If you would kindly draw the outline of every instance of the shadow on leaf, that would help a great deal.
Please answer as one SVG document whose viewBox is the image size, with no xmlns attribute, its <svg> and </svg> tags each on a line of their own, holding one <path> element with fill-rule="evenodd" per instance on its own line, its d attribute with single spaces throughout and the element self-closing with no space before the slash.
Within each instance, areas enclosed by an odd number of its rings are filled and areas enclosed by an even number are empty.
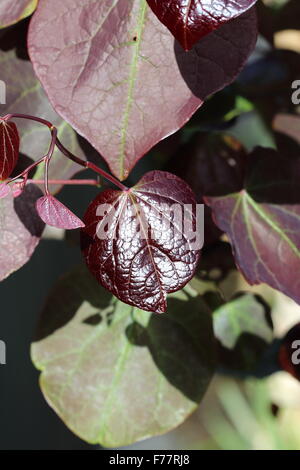
<svg viewBox="0 0 300 470">
<path fill-rule="evenodd" d="M 168 299 L 168 313 L 163 315 L 151 315 L 148 325 L 144 327 L 137 322 L 131 323 L 126 330 L 127 337 L 131 344 L 141 347 L 147 347 L 156 365 L 169 382 L 191 400 L 197 403 L 201 400 L 203 393 L 203 378 L 207 373 L 207 368 L 213 370 L 215 360 L 211 345 L 213 344 L 210 313 L 201 310 L 200 298 L 191 298 L 187 301 L 172 298 Z"/>
</svg>

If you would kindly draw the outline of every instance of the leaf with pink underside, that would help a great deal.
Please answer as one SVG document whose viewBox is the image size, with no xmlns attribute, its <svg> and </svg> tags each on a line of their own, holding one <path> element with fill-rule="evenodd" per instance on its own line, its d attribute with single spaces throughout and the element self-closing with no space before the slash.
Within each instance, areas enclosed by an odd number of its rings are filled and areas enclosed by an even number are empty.
<svg viewBox="0 0 300 470">
<path fill-rule="evenodd" d="M 38 199 L 36 205 L 37 210 L 40 217 L 46 224 L 59 228 L 70 230 L 79 228 L 84 227 L 84 223 L 69 209 L 54 197 L 50 195 L 46 195 Z"/>
</svg>

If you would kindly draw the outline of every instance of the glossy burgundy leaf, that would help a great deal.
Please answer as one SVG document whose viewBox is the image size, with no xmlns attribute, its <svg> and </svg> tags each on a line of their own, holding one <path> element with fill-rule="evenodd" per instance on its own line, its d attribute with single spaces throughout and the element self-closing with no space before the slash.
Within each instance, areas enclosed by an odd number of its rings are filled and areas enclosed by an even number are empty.
<svg viewBox="0 0 300 470">
<path fill-rule="evenodd" d="M 205 98 L 233 81 L 241 69 L 255 44 L 257 32 L 255 11 L 251 10 L 205 38 L 191 52 L 185 53 L 166 28 L 159 21 L 147 5 L 146 0 L 117 0 L 113 2 L 88 0 L 44 0 L 39 6 L 31 22 L 28 41 L 30 56 L 37 75 L 44 87 L 55 110 L 95 147 L 107 161 L 112 172 L 120 179 L 125 179 L 137 161 L 154 145 L 183 126 L 202 104 Z"/>
<path fill-rule="evenodd" d="M 59 228 L 72 230 L 77 228 L 84 227 L 83 222 L 71 211 L 64 205 L 54 197 L 51 195 L 47 195 L 38 199 L 36 205 L 37 210 L 39 215 L 44 222 L 49 225 Z"/>
<path fill-rule="evenodd" d="M 186 216 L 190 217 L 192 231 L 196 229 L 195 199 L 193 192 L 183 180 L 167 172 L 153 171 L 144 175 L 137 185 L 126 192 L 111 190 L 103 191 L 90 205 L 84 217 L 85 227 L 82 231 L 82 249 L 89 269 L 99 282 L 122 301 L 148 311 L 160 313 L 166 311 L 166 294 L 180 290 L 193 276 L 201 252 L 184 226 L 176 210 L 187 210 Z M 174 204 L 177 208 L 173 212 Z"/>
<path fill-rule="evenodd" d="M 280 153 L 270 149 L 258 148 L 249 157 L 243 186 L 237 191 L 206 197 L 205 200 L 212 209 L 215 221 L 220 228 L 226 232 L 232 245 L 236 263 L 250 284 L 257 284 L 263 282 L 293 298 L 296 302 L 300 303 L 300 282 L 298 274 L 300 270 L 300 190 L 299 185 L 300 163 L 299 153 L 296 157 L 287 151 Z"/>
<path fill-rule="evenodd" d="M 1 0 L 0 5 L 0 28 L 6 27 L 12 24 L 16 23 L 21 20 L 32 14 L 35 9 L 37 5 L 38 0 Z"/>
<path fill-rule="evenodd" d="M 194 44 L 206 35 L 217 29 L 224 24 L 242 14 L 254 5 L 257 0 L 147 0 L 149 5 L 162 23 L 168 28 L 186 51 L 190 50 Z"/>
<path fill-rule="evenodd" d="M 0 280 L 4 279 L 12 273 L 23 266 L 30 258 L 39 242 L 44 226 L 44 224 L 38 216 L 35 207 L 35 202 L 42 194 L 39 188 L 34 185 L 30 184 L 24 190 L 20 197 L 14 198 L 12 192 L 0 201 Z"/>
<path fill-rule="evenodd" d="M 16 126 L 14 122 L 5 121 L 0 119 L 0 180 L 4 180 L 8 178 L 12 172 L 16 165 L 18 160 L 19 154 L 19 149 L 20 141 L 18 131 Z"/>
</svg>

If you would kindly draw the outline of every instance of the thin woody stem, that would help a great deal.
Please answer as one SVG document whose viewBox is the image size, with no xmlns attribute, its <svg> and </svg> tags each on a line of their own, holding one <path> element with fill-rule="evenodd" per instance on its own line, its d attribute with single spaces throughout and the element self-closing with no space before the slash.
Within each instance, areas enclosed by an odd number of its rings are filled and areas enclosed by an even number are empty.
<svg viewBox="0 0 300 470">
<path fill-rule="evenodd" d="M 56 144 L 60 151 L 71 160 L 84 167 L 92 170 L 104 177 L 104 178 L 108 180 L 118 187 L 123 191 L 128 191 L 129 188 L 127 187 L 111 175 L 97 166 L 91 162 L 83 160 L 76 156 L 72 154 L 69 150 L 65 148 L 58 138 L 56 138 Z"/>
<path fill-rule="evenodd" d="M 53 154 L 55 148 L 57 135 L 57 130 L 54 126 L 51 130 L 52 137 L 48 152 L 47 153 L 45 157 L 45 171 L 44 176 L 45 192 L 47 196 L 49 193 L 49 185 L 48 181 L 49 169 L 49 164 Z"/>
<path fill-rule="evenodd" d="M 26 178 L 28 171 L 33 168 L 44 160 L 45 160 L 45 186 L 46 194 L 48 194 L 48 169 L 50 160 L 54 150 L 55 145 L 65 156 L 79 165 L 87 169 L 88 168 L 92 170 L 121 189 L 123 191 L 128 191 L 129 189 L 117 179 L 91 162 L 83 160 L 73 154 L 67 149 L 63 145 L 60 141 L 57 136 L 57 130 L 53 124 L 48 121 L 38 117 L 25 114 L 14 113 L 3 116 L 1 119 L 7 121 L 14 118 L 26 119 L 30 120 L 35 121 L 46 126 L 51 130 L 52 138 L 49 150 L 46 156 L 43 157 L 32 165 L 25 171 L 21 175 Z M 12 181 L 20 176 L 13 179 Z"/>
<path fill-rule="evenodd" d="M 6 121 L 15 118 L 25 119 L 35 121 L 46 126 L 51 129 L 54 127 L 52 123 L 48 121 L 41 118 L 29 115 L 16 113 L 17 114 L 13 113 L 14 114 L 8 114 L 1 118 Z"/>
<path fill-rule="evenodd" d="M 100 186 L 100 184 L 99 180 L 93 179 L 75 179 L 71 180 L 57 179 L 49 179 L 48 182 L 49 185 L 81 185 Z M 27 179 L 27 183 L 30 184 L 30 183 L 35 184 L 43 184 L 45 180 L 33 179 Z"/>
</svg>

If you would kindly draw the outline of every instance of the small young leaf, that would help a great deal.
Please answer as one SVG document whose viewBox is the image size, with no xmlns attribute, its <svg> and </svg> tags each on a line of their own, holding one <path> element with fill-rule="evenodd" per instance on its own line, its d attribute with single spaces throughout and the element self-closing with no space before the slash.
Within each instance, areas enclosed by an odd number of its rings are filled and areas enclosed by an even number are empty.
<svg viewBox="0 0 300 470">
<path fill-rule="evenodd" d="M 37 6 L 38 0 L 1 0 L 0 5 L 0 28 L 3 28 L 18 22 L 27 17 L 33 13 Z"/>
<path fill-rule="evenodd" d="M 190 50 L 196 42 L 206 35 L 217 29 L 222 25 L 242 14 L 254 5 L 257 0 L 215 0 L 211 1 L 203 0 L 147 0 L 148 4 L 159 19 L 172 33 L 186 51 Z"/>
<path fill-rule="evenodd" d="M 137 185 L 128 191 L 107 190 L 101 193 L 90 205 L 84 217 L 86 227 L 82 231 L 82 249 L 89 269 L 99 282 L 122 301 L 148 311 L 160 313 L 166 311 L 166 294 L 179 290 L 192 278 L 198 262 L 200 253 L 199 247 L 195 246 L 190 233 L 183 229 L 183 214 L 191 218 L 191 228 L 193 232 L 201 227 L 196 227 L 196 203 L 193 192 L 183 180 L 167 172 L 153 171 L 144 175 Z"/>
<path fill-rule="evenodd" d="M 17 127 L 14 122 L 5 121 L 0 119 L 0 180 L 4 180 L 8 178 L 12 172 L 16 165 L 18 160 L 19 155 L 19 151 L 20 141 Z"/>
<path fill-rule="evenodd" d="M 78 228 L 84 227 L 84 223 L 71 211 L 64 205 L 54 197 L 51 195 L 47 195 L 38 199 L 36 205 L 37 210 L 39 215 L 44 222 L 49 225 L 59 228 L 70 230 Z"/>
<path fill-rule="evenodd" d="M 183 422 L 201 401 L 215 370 L 215 344 L 212 328 L 212 317 L 199 296 L 191 296 L 185 289 L 169 297 L 168 314 L 159 316 L 129 306 L 115 299 L 113 295 L 99 285 L 85 267 L 79 266 L 59 281 L 48 298 L 42 313 L 36 339 L 32 346 L 32 359 L 37 368 L 41 370 L 40 384 L 47 402 L 74 433 L 86 441 L 108 447 L 118 447 L 169 431 Z"/>
</svg>

